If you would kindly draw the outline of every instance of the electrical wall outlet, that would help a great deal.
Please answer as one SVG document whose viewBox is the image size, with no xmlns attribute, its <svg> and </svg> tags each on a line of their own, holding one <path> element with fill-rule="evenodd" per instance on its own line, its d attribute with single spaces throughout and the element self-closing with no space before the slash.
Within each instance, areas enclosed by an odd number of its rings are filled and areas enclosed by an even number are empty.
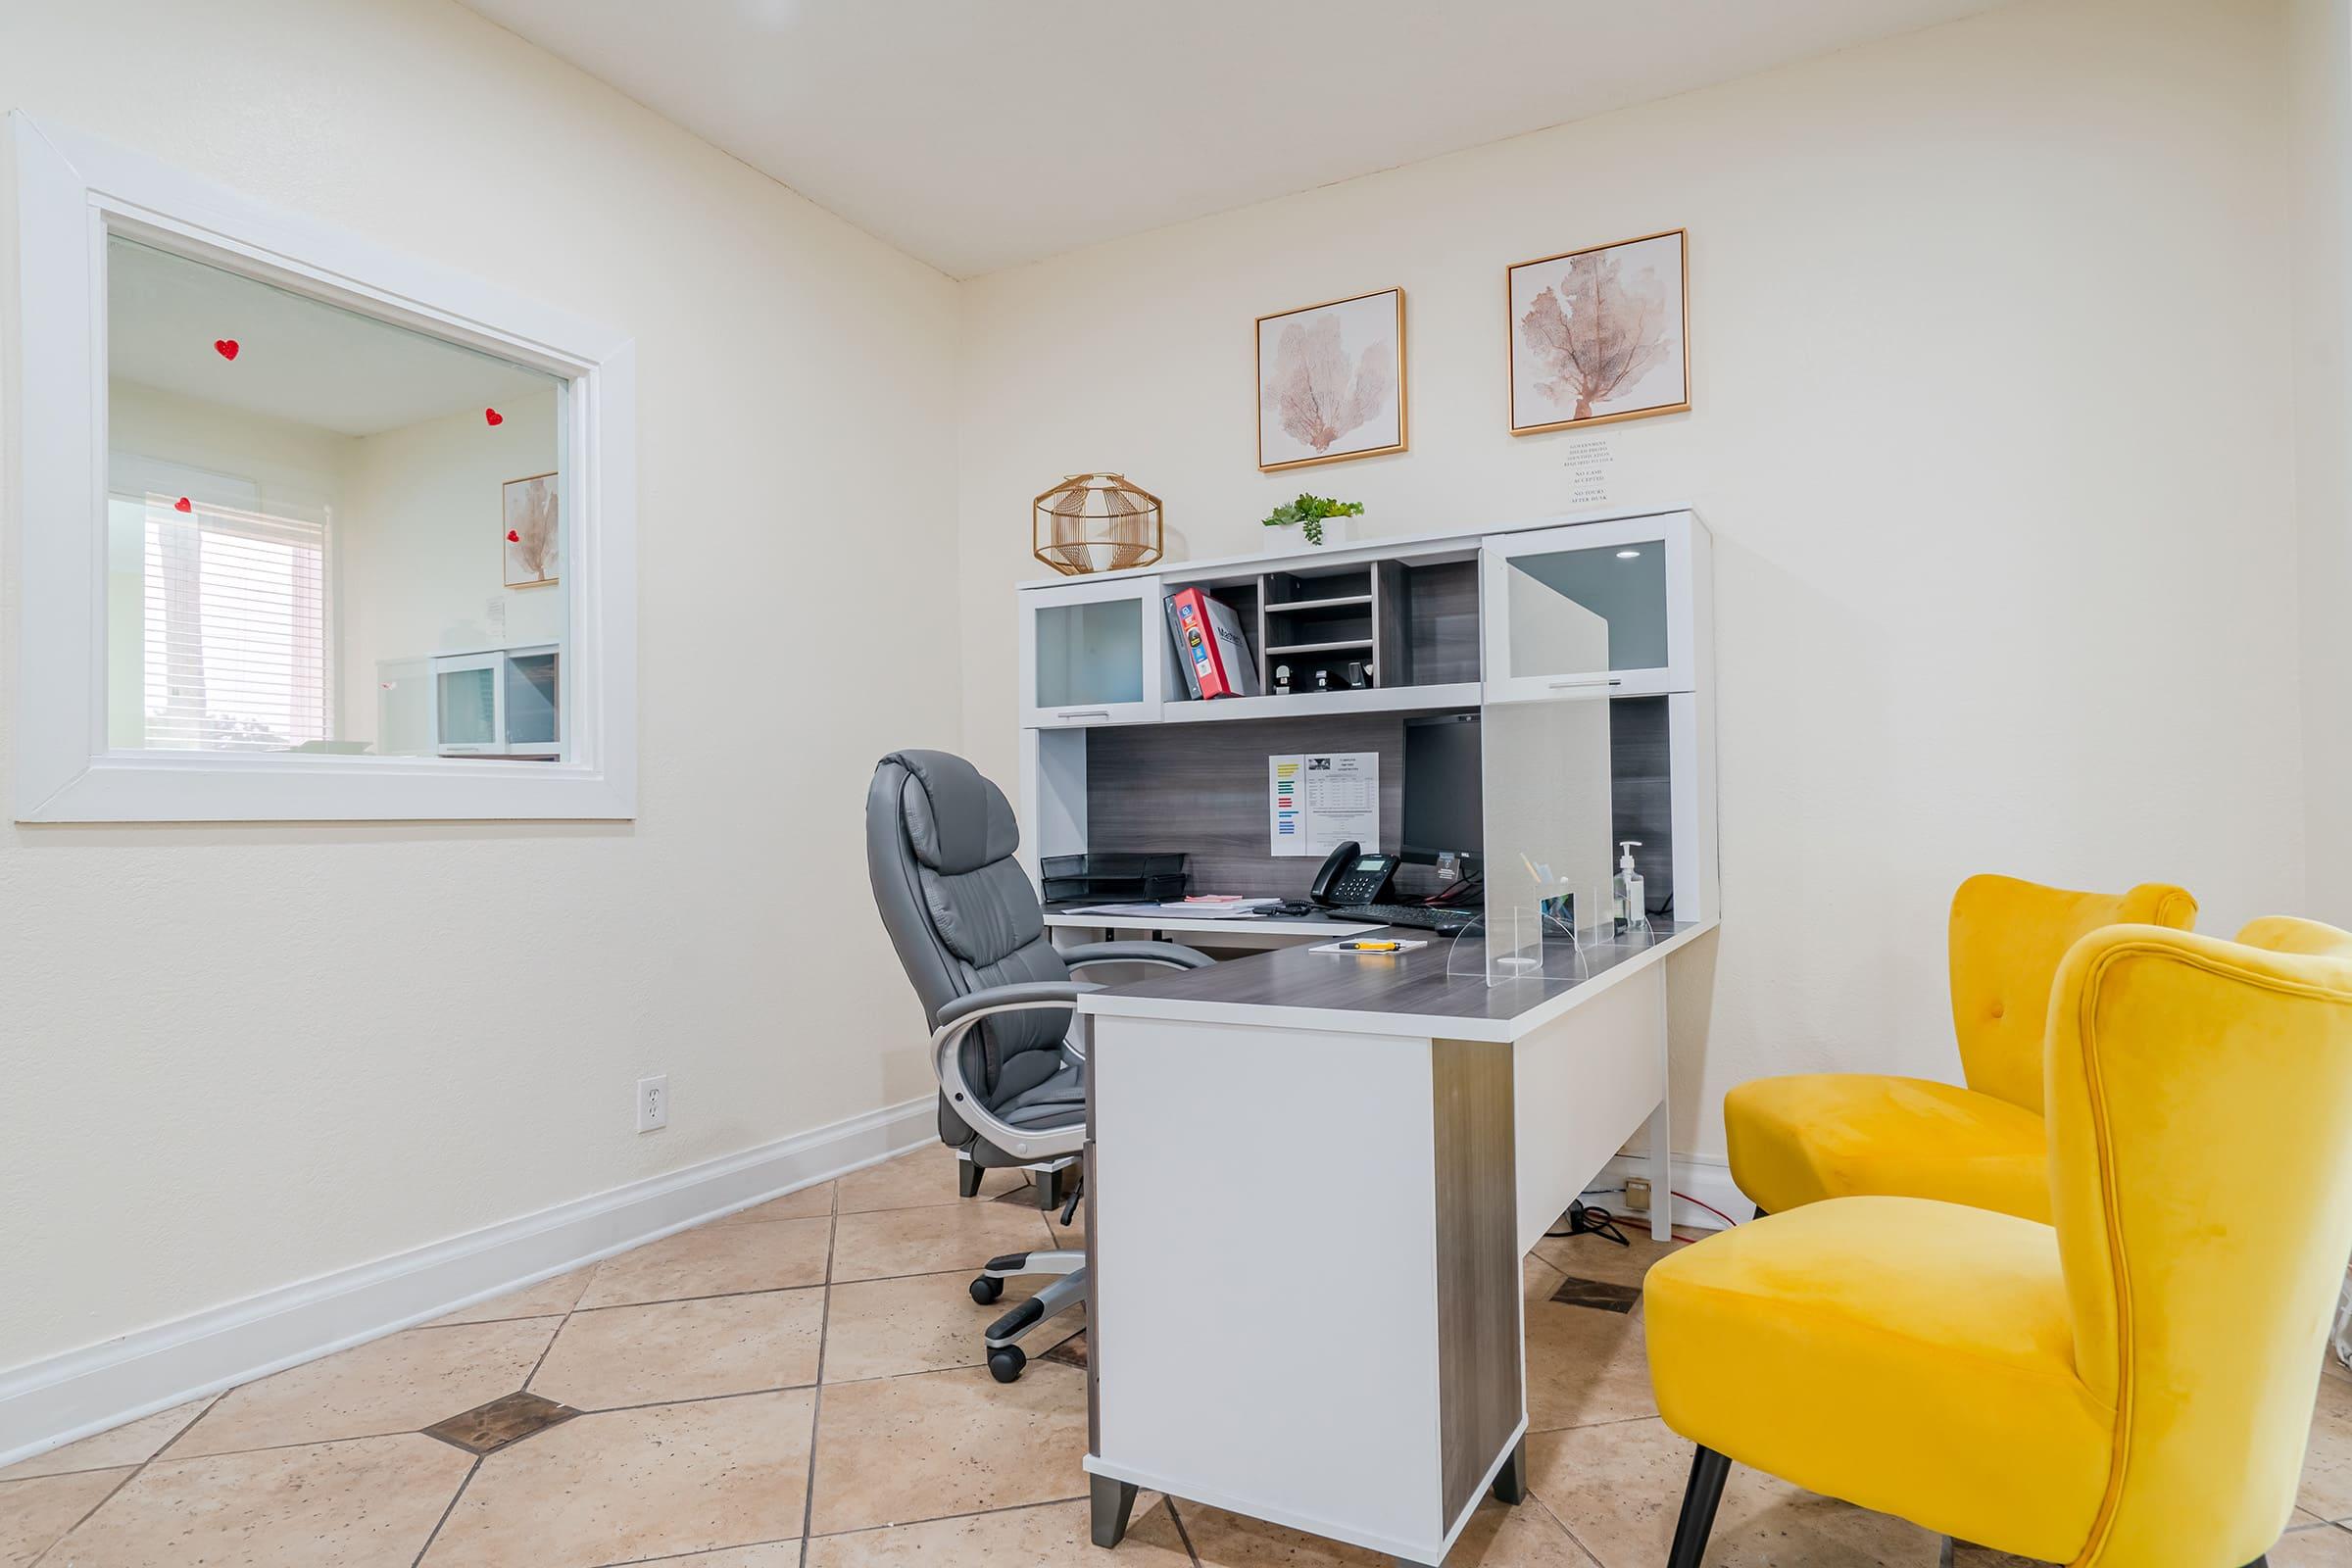
<svg viewBox="0 0 2352 1568">
<path fill-rule="evenodd" d="M 1628 1177 L 1625 1183 L 1626 1207 L 1630 1213 L 1648 1213 L 1652 1205 L 1652 1188 L 1649 1179 L 1639 1177 Z"/>
<path fill-rule="evenodd" d="M 640 1134 L 666 1127 L 669 1102 L 666 1074 L 639 1079 L 636 1091 L 636 1129 Z"/>
</svg>

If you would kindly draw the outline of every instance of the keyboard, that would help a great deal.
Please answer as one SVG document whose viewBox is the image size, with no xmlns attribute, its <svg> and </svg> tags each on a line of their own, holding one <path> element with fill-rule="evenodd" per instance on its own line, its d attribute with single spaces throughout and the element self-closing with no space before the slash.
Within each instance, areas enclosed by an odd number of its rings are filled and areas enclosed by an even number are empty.
<svg viewBox="0 0 2352 1568">
<path fill-rule="evenodd" d="M 1443 934 L 1455 934 L 1467 927 L 1478 917 L 1473 911 L 1465 909 L 1391 904 L 1335 906 L 1325 912 L 1341 919 L 1426 929 Z"/>
</svg>

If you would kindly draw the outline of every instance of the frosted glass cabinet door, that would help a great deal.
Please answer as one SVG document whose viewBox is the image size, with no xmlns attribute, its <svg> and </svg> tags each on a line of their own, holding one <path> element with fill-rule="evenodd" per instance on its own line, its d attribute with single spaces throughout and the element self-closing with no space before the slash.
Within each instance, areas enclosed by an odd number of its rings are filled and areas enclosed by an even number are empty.
<svg viewBox="0 0 2352 1568">
<path fill-rule="evenodd" d="M 500 733 L 499 683 L 499 660 L 498 656 L 434 662 L 436 747 L 440 755 L 497 755 L 503 752 Z"/>
<path fill-rule="evenodd" d="M 505 734 L 510 755 L 549 755 L 560 749 L 560 655 L 550 649 L 512 653 L 505 662 Z"/>
<path fill-rule="evenodd" d="M 1158 580 L 1152 578 L 1074 584 L 1022 592 L 1022 721 L 1029 727 L 1069 727 L 1157 720 L 1159 716 L 1167 636 Z"/>
<path fill-rule="evenodd" d="M 1482 545 L 1482 610 L 1485 627 L 1485 664 L 1489 702 L 1545 700 L 1573 694 L 1643 695 L 1691 690 L 1694 665 L 1690 517 L 1686 513 L 1489 537 Z"/>
</svg>

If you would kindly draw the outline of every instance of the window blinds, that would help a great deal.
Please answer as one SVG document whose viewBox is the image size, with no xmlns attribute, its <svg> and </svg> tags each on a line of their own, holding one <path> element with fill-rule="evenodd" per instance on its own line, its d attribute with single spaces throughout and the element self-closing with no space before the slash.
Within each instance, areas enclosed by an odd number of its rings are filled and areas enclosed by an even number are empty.
<svg viewBox="0 0 2352 1568">
<path fill-rule="evenodd" d="M 280 750 L 330 737 L 332 684 L 326 617 L 326 524 L 202 503 L 177 512 L 173 498 L 149 493 L 145 500 L 143 584 L 145 745 L 154 749 Z"/>
</svg>

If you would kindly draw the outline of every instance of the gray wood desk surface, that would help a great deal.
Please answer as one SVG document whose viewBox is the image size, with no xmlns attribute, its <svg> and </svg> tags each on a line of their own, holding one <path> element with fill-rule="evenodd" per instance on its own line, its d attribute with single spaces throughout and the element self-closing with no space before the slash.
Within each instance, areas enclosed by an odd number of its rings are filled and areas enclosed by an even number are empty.
<svg viewBox="0 0 2352 1568">
<path fill-rule="evenodd" d="M 1392 957 L 1316 952 L 1302 946 L 1276 950 L 1196 970 L 1176 971 L 1079 997 L 1077 1009 L 1089 1015 L 1267 1024 L 1361 1033 L 1403 1034 L 1489 1041 L 1514 1041 L 1716 927 L 1711 920 L 1694 923 L 1657 922 L 1648 939 L 1588 944 L 1571 967 L 1554 956 L 1548 974 L 1489 986 L 1482 978 L 1446 976 L 1450 939 L 1415 929 L 1385 928 L 1384 936 L 1429 940 L 1429 946 Z"/>
</svg>

